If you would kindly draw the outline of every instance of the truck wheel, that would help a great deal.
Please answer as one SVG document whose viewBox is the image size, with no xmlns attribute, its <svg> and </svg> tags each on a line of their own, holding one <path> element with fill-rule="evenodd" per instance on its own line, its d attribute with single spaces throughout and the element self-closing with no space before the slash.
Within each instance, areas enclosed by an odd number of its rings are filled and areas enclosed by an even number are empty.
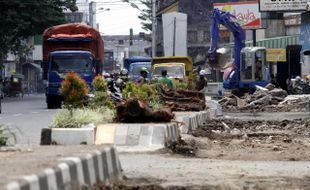
<svg viewBox="0 0 310 190">
<path fill-rule="evenodd" d="M 55 108 L 61 108 L 61 104 L 62 102 L 60 98 L 56 98 L 58 99 L 55 101 Z"/>
<path fill-rule="evenodd" d="M 47 108 L 49 109 L 53 109 L 54 108 L 54 104 L 50 99 L 47 103 Z"/>
<path fill-rule="evenodd" d="M 47 104 L 47 108 L 50 109 L 54 109 L 55 107 L 55 102 L 56 104 L 55 99 L 55 98 L 51 96 L 47 96 L 46 98 L 47 98 L 46 102 Z"/>
</svg>

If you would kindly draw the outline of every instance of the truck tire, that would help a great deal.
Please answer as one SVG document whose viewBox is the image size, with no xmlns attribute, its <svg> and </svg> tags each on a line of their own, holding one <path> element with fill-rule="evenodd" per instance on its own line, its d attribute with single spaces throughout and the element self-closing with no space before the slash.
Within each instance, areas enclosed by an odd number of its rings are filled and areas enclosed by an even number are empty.
<svg viewBox="0 0 310 190">
<path fill-rule="evenodd" d="M 47 108 L 49 109 L 53 109 L 55 107 L 54 103 L 51 98 L 49 99 L 47 99 Z"/>
<path fill-rule="evenodd" d="M 48 96 L 46 96 L 47 100 L 46 98 L 47 108 L 50 109 L 55 109 L 57 106 L 57 101 L 56 103 L 57 99 L 55 96 L 46 95 Z"/>
</svg>

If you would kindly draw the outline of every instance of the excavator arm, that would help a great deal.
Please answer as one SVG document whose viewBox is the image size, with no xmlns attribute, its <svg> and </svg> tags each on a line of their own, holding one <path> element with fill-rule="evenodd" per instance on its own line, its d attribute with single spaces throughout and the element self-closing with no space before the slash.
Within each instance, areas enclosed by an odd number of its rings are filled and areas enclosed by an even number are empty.
<svg viewBox="0 0 310 190">
<path fill-rule="evenodd" d="M 240 67 L 240 55 L 241 49 L 245 47 L 244 40 L 245 42 L 245 32 L 239 24 L 233 19 L 236 17 L 228 12 L 225 12 L 218 9 L 214 9 L 213 11 L 212 18 L 211 39 L 210 47 L 208 53 L 208 57 L 210 66 L 215 68 L 219 68 L 219 65 L 217 57 L 218 57 L 217 52 L 219 40 L 220 26 L 220 25 L 224 25 L 229 31 L 233 33 L 234 39 L 234 55 L 235 73 L 239 73 Z M 239 82 L 239 74 L 237 75 L 237 79 Z"/>
</svg>

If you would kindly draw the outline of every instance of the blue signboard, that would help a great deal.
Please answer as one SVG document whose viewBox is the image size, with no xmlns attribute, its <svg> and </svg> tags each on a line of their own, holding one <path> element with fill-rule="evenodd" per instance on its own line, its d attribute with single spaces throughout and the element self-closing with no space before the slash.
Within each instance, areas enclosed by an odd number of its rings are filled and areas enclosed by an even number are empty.
<svg viewBox="0 0 310 190">
<path fill-rule="evenodd" d="M 301 15 L 301 35 L 300 42 L 302 46 L 302 50 L 301 51 L 302 53 L 306 51 L 310 51 L 310 12 L 306 12 Z"/>
</svg>

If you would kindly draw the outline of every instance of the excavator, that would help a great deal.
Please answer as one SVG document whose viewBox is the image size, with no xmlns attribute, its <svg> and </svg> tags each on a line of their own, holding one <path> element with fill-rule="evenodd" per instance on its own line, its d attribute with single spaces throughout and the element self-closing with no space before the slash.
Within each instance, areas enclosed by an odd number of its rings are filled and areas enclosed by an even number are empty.
<svg viewBox="0 0 310 190">
<path fill-rule="evenodd" d="M 213 68 L 223 70 L 229 70 L 229 72 L 223 81 L 223 85 L 224 89 L 233 90 L 238 90 L 242 92 L 253 92 L 256 86 L 260 86 L 264 87 L 270 82 L 269 69 L 269 65 L 266 60 L 266 47 L 245 47 L 245 32 L 243 28 L 236 22 L 235 16 L 228 12 L 222 11 L 215 8 L 212 15 L 211 43 L 208 53 L 208 57 L 209 65 Z M 220 37 L 220 25 L 224 26 L 233 34 L 234 38 L 234 62 L 227 69 L 227 61 L 222 59 L 226 56 L 222 48 L 218 48 Z"/>
</svg>

